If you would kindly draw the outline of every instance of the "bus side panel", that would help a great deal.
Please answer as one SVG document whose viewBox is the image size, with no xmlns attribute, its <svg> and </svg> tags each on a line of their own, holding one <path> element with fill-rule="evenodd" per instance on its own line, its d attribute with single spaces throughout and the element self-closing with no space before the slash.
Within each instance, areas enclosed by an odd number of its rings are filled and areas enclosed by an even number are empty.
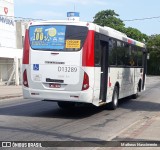
<svg viewBox="0 0 160 150">
<path fill-rule="evenodd" d="M 94 74 L 94 93 L 93 102 L 97 107 L 99 105 L 99 101 L 100 91 L 100 84 L 101 72 L 101 68 L 99 67 L 95 67 Z"/>
<path fill-rule="evenodd" d="M 137 91 L 137 88 L 138 84 L 142 84 L 139 86 L 141 86 L 141 90 L 142 90 L 142 86 L 143 76 L 143 69 L 141 68 L 135 68 L 135 82 L 134 95 Z"/>
<path fill-rule="evenodd" d="M 119 86 L 119 98 L 123 98 L 128 96 L 134 94 L 134 87 L 135 83 L 133 82 L 135 82 L 134 77 L 134 68 L 122 68 L 114 67 L 110 67 L 109 80 L 110 87 L 108 89 L 108 102 L 112 101 L 111 100 L 112 94 L 113 94 L 113 90 L 115 85 Z"/>
<path fill-rule="evenodd" d="M 109 67 L 108 82 L 107 99 L 106 103 L 107 103 L 111 102 L 112 98 L 113 90 L 115 85 L 118 83 L 119 87 L 119 98 L 123 98 L 134 94 L 137 92 L 137 88 L 138 84 L 142 79 L 143 72 L 142 74 L 141 72 L 141 68 L 123 68 L 113 67 Z M 94 102 L 97 106 L 99 103 L 99 97 L 100 89 L 100 85 L 99 81 L 100 81 L 101 72 L 100 67 L 95 67 L 95 76 L 94 93 Z"/>
<path fill-rule="evenodd" d="M 109 102 L 112 95 L 114 87 L 116 84 L 117 82 L 119 86 L 119 98 L 123 98 L 134 94 L 137 92 L 137 88 L 138 84 L 142 79 L 142 75 L 143 75 L 140 68 L 124 68 L 110 67 L 110 71 L 109 75 L 111 87 L 108 88 L 108 100 Z"/>
</svg>

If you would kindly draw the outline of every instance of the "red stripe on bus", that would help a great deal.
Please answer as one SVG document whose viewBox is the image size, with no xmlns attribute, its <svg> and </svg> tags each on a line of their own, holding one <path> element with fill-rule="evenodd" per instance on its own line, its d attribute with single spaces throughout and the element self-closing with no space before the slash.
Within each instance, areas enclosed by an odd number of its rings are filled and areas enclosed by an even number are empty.
<svg viewBox="0 0 160 150">
<path fill-rule="evenodd" d="M 88 33 L 86 40 L 84 44 L 82 54 L 83 52 L 82 57 L 82 66 L 94 67 L 94 36 L 95 32 L 91 30 L 89 30 Z"/>
<path fill-rule="evenodd" d="M 132 40 L 128 39 L 128 43 L 131 44 L 132 44 Z"/>
<path fill-rule="evenodd" d="M 111 87 L 112 85 L 111 81 L 110 80 L 110 76 L 109 78 L 109 85 L 107 86 Z"/>
<path fill-rule="evenodd" d="M 30 47 L 29 38 L 29 32 L 26 28 L 24 43 L 23 56 L 23 64 L 29 64 L 29 51 Z"/>
</svg>

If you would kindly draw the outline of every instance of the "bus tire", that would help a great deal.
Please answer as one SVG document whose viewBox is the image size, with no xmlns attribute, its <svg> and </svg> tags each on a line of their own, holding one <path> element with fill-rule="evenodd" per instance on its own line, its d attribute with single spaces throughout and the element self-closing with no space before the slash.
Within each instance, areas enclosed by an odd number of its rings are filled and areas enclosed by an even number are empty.
<svg viewBox="0 0 160 150">
<path fill-rule="evenodd" d="M 132 95 L 133 100 L 134 99 L 138 99 L 136 98 L 140 95 L 138 94 L 139 92 L 139 84 L 138 84 L 136 93 Z"/>
<path fill-rule="evenodd" d="M 115 86 L 113 91 L 112 100 L 109 104 L 109 109 L 114 110 L 118 107 L 118 99 L 119 95 L 118 97 L 119 93 L 118 95 L 119 91 L 118 93 L 118 88 L 119 87 Z"/>
<path fill-rule="evenodd" d="M 73 102 L 57 102 L 58 106 L 62 109 L 71 110 L 75 108 L 75 103 Z"/>
</svg>

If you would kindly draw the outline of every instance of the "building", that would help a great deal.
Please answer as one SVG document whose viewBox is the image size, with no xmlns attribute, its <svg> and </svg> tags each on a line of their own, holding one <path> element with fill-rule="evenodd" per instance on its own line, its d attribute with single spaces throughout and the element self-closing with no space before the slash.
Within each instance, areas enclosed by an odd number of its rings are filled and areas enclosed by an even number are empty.
<svg viewBox="0 0 160 150">
<path fill-rule="evenodd" d="M 21 28 L 18 28 L 19 24 L 20 23 L 15 22 L 14 17 L 14 0 L 1 0 L 0 3 L 0 85 L 4 85 L 5 84 L 9 85 L 10 84 L 14 84 L 19 85 L 20 83 L 21 78 L 20 71 L 21 66 L 20 64 L 22 56 L 22 33 Z M 17 32 L 16 30 L 17 28 Z"/>
</svg>

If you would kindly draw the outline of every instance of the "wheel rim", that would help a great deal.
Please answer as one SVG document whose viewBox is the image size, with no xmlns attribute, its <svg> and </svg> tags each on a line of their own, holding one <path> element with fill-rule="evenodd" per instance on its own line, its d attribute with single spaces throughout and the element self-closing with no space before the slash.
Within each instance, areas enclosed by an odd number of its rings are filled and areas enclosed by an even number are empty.
<svg viewBox="0 0 160 150">
<path fill-rule="evenodd" d="M 118 101 L 118 97 L 117 92 L 115 92 L 114 101 L 114 105 L 117 106 Z"/>
</svg>

